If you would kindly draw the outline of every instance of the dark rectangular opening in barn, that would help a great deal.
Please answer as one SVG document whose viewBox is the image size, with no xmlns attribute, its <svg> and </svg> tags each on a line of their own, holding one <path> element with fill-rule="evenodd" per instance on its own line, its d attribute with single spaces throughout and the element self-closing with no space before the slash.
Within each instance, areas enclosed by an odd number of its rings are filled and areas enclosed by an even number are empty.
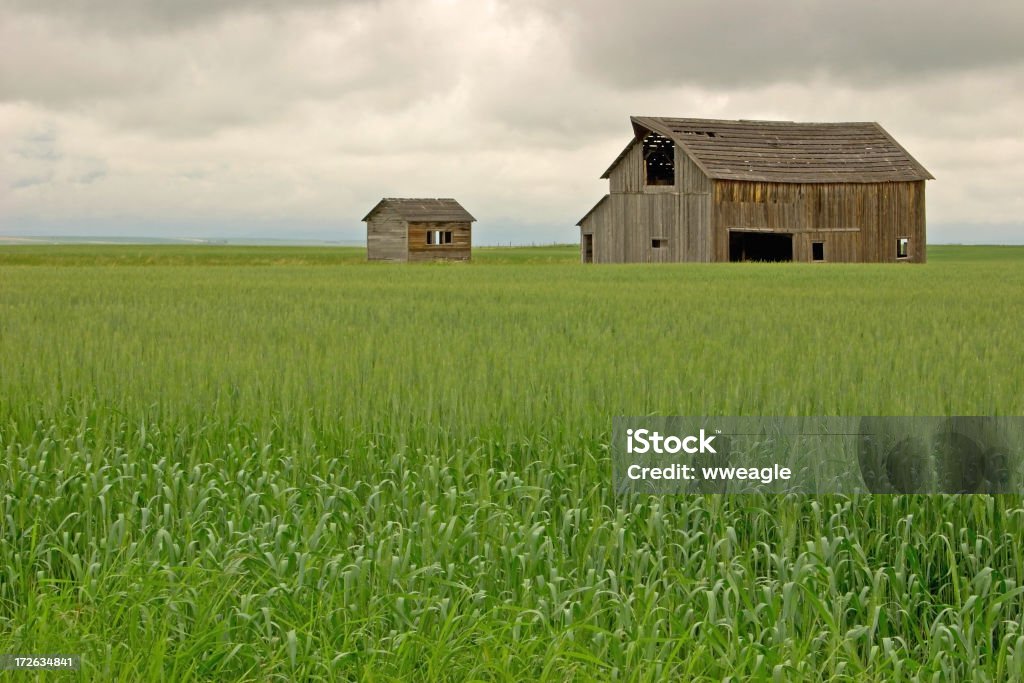
<svg viewBox="0 0 1024 683">
<path fill-rule="evenodd" d="M 428 230 L 426 233 L 426 244 L 435 246 L 452 243 L 452 231 Z"/>
<path fill-rule="evenodd" d="M 583 263 L 593 263 L 593 234 L 583 234 Z"/>
<path fill-rule="evenodd" d="M 909 254 L 909 238 L 897 238 L 897 253 L 896 255 L 898 259 L 908 258 Z"/>
<path fill-rule="evenodd" d="M 793 257 L 792 235 L 784 233 L 730 231 L 729 244 L 730 262 L 749 261 L 776 262 L 791 261 Z"/>
<path fill-rule="evenodd" d="M 656 238 L 652 240 L 652 249 L 659 249 L 667 247 L 667 240 L 662 238 Z"/>
<path fill-rule="evenodd" d="M 675 182 L 674 153 L 674 143 L 668 138 L 661 135 L 652 133 L 645 137 L 643 143 L 643 152 L 645 167 L 646 185 L 651 186 L 673 186 Z"/>
<path fill-rule="evenodd" d="M 824 250 L 824 242 L 812 242 L 812 261 L 825 261 Z"/>
</svg>

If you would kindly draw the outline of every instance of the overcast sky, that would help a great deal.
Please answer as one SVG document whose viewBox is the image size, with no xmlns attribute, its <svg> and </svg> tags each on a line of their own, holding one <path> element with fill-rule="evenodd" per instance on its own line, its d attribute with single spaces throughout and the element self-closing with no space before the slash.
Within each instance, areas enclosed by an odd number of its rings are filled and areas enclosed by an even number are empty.
<svg viewBox="0 0 1024 683">
<path fill-rule="evenodd" d="M 778 2 L 550 0 L 348 0 L 0 0 L 0 235 L 88 235 L 355 240 L 366 234 L 360 219 L 382 196 L 455 196 L 476 218 L 476 243 L 546 243 L 578 240 L 575 223 L 608 189 L 599 176 L 632 135 L 628 115 L 879 122 L 937 177 L 927 188 L 929 241 L 1024 243 L 1024 2 Z"/>
</svg>

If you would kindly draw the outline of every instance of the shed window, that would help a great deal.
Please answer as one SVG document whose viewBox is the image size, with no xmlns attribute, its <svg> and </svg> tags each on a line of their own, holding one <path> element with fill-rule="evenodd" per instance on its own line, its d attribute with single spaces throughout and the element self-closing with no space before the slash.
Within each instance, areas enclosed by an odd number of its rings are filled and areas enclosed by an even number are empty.
<svg viewBox="0 0 1024 683">
<path fill-rule="evenodd" d="M 824 252 L 824 242 L 812 242 L 812 261 L 825 261 Z"/>
<path fill-rule="evenodd" d="M 909 238 L 898 238 L 897 241 L 896 257 L 899 259 L 908 258 L 909 254 Z"/>
<path fill-rule="evenodd" d="M 426 234 L 426 244 L 436 246 L 452 243 L 452 231 L 428 230 Z"/>
<path fill-rule="evenodd" d="M 643 143 L 643 153 L 645 164 L 646 186 L 671 186 L 675 184 L 674 156 L 674 143 L 667 137 L 652 133 L 645 137 Z"/>
<path fill-rule="evenodd" d="M 658 238 L 656 239 L 652 239 L 652 248 L 654 249 L 667 248 L 667 240 L 662 238 Z"/>
</svg>

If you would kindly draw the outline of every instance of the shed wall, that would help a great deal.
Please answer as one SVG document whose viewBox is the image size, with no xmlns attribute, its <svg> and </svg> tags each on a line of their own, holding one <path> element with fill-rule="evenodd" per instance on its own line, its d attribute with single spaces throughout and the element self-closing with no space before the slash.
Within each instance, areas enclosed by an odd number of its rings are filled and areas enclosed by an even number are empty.
<svg viewBox="0 0 1024 683">
<path fill-rule="evenodd" d="M 393 209 L 385 207 L 377 211 L 367 222 L 367 260 L 382 260 L 403 261 L 407 260 L 407 241 L 406 224 Z"/>
<path fill-rule="evenodd" d="M 442 259 L 453 260 L 469 260 L 471 256 L 471 222 L 409 222 L 408 227 L 408 252 L 410 261 L 426 261 Z M 452 231 L 452 244 L 432 245 L 427 243 L 427 232 L 432 231 Z"/>
</svg>

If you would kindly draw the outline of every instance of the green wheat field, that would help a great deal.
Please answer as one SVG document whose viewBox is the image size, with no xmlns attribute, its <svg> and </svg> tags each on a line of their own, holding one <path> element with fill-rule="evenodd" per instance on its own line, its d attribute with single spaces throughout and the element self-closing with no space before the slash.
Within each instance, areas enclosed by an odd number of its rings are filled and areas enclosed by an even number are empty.
<svg viewBox="0 0 1024 683">
<path fill-rule="evenodd" d="M 341 248 L 12 246 L 0 248 L 0 654 L 81 654 L 78 673 L 0 673 L 9 681 L 659 680 L 1006 681 L 1024 672 L 1024 499 L 1018 496 L 613 496 L 608 442 L 615 415 L 1024 415 L 1024 247 L 932 247 L 928 265 L 726 264 L 582 266 L 575 247 L 475 250 L 472 264 L 368 265 L 362 250 Z"/>
</svg>

